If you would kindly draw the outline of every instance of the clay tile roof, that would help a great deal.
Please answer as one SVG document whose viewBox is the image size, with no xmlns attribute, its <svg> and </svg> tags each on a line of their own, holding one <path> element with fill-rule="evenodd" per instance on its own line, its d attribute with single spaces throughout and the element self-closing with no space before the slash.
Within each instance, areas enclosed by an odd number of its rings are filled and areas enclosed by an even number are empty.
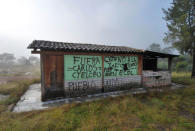
<svg viewBox="0 0 195 131">
<path fill-rule="evenodd" d="M 79 43 L 61 42 L 48 41 L 40 40 L 34 40 L 28 47 L 28 49 L 37 49 L 46 50 L 63 51 L 79 51 L 96 52 L 102 52 L 123 53 L 143 53 L 144 51 L 145 50 L 138 49 L 122 46 L 115 46 L 101 45 L 93 44 Z"/>
</svg>

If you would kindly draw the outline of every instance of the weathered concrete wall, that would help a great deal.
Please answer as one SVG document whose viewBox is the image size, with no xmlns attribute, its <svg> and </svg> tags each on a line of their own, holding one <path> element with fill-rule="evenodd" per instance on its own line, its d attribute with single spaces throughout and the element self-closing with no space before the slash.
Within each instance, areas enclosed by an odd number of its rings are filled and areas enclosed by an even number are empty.
<svg viewBox="0 0 195 131">
<path fill-rule="evenodd" d="M 65 96 L 68 97 L 82 96 L 83 95 L 97 93 L 104 91 L 109 91 L 127 89 L 131 88 L 133 86 L 137 85 L 141 85 L 141 75 L 138 75 L 138 56 L 98 56 L 78 55 L 64 55 L 64 84 Z M 101 74 L 103 73 L 104 75 Z"/>
<path fill-rule="evenodd" d="M 142 74 L 143 72 L 142 78 L 143 76 L 143 86 L 146 87 L 157 87 L 171 85 L 171 75 L 170 71 L 159 71 L 155 72 L 151 71 L 143 71 Z"/>
<path fill-rule="evenodd" d="M 104 59 L 104 91 L 120 90 L 127 89 L 131 88 L 133 86 L 140 85 L 141 83 L 141 75 L 138 75 L 138 57 L 136 56 L 106 56 Z"/>
<path fill-rule="evenodd" d="M 68 97 L 82 96 L 83 95 L 96 93 L 101 92 L 102 88 L 102 57 L 100 56 L 96 56 L 78 55 L 64 55 L 64 75 L 65 73 L 64 82 L 65 96 Z"/>
<path fill-rule="evenodd" d="M 138 56 L 105 56 L 104 59 L 104 77 L 115 77 L 128 76 L 137 75 L 138 73 Z"/>
<path fill-rule="evenodd" d="M 96 79 L 92 79 L 80 80 L 67 80 L 66 79 L 64 88 L 65 90 L 65 96 L 68 97 L 83 96 L 89 94 L 100 93 L 102 90 L 102 79 L 100 78 Z"/>
<path fill-rule="evenodd" d="M 140 86 L 141 84 L 141 75 L 132 75 L 134 76 L 120 77 L 108 78 L 104 78 L 104 91 L 107 92 L 107 91 L 120 90 L 129 89 L 136 86 Z"/>
</svg>

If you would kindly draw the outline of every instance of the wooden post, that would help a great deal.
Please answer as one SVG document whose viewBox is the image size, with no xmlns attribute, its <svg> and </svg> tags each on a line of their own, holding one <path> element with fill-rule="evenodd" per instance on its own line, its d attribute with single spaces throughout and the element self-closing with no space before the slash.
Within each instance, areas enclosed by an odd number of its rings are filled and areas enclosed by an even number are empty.
<svg viewBox="0 0 195 131">
<path fill-rule="evenodd" d="M 172 70 L 172 57 L 169 57 L 168 60 L 168 69 L 170 72 L 171 74 Z"/>
<path fill-rule="evenodd" d="M 45 79 L 44 76 L 45 78 L 44 73 L 44 64 L 43 66 L 44 62 L 45 58 L 44 60 L 45 57 L 44 54 L 40 53 L 40 64 L 41 78 L 41 100 L 43 101 L 47 100 L 45 98 Z"/>
</svg>

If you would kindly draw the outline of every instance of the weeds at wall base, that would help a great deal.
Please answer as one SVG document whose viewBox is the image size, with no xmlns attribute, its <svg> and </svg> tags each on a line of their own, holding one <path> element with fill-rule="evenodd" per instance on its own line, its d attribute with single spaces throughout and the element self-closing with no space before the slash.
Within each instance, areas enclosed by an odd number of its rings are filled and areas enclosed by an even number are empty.
<svg viewBox="0 0 195 131">
<path fill-rule="evenodd" d="M 3 94 L 9 95 L 9 98 L 2 101 L 0 101 L 0 114 L 3 111 L 12 111 L 12 109 L 16 103 L 20 100 L 20 95 L 21 97 L 28 88 L 29 86 L 30 85 L 34 83 L 38 83 L 41 81 L 38 79 L 31 79 L 33 80 L 27 79 L 25 79 L 21 81 L 13 81 L 6 84 L 0 85 L 0 93 Z"/>
</svg>

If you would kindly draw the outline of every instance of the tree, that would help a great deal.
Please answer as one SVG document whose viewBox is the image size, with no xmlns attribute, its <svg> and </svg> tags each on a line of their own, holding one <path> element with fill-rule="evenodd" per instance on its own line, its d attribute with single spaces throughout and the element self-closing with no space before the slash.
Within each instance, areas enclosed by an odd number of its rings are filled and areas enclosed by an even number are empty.
<svg viewBox="0 0 195 131">
<path fill-rule="evenodd" d="M 148 50 L 155 51 L 156 52 L 160 52 L 161 51 L 161 47 L 160 44 L 155 43 L 151 43 L 153 44 L 149 45 Z"/>
<path fill-rule="evenodd" d="M 184 61 L 182 62 L 178 62 L 176 65 L 176 72 L 178 72 L 182 71 L 182 72 L 187 70 L 188 64 L 188 63 Z"/>
<path fill-rule="evenodd" d="M 152 45 L 151 43 L 147 49 L 148 50 L 158 52 L 171 54 L 173 51 L 173 49 L 174 48 L 170 47 L 161 48 L 161 45 L 157 43 L 152 43 Z M 160 69 L 168 69 L 168 59 L 166 58 L 158 58 L 158 63 L 157 67 Z"/>
<path fill-rule="evenodd" d="M 30 60 L 25 57 L 21 57 L 17 60 L 20 65 L 24 65 L 27 66 L 31 65 L 30 61 L 28 61 Z"/>
<path fill-rule="evenodd" d="M 169 53 L 171 54 L 173 50 L 173 49 L 174 48 L 170 47 L 161 48 L 161 45 L 157 43 L 152 43 L 152 45 L 151 43 L 147 49 L 148 50 L 155 51 L 156 52 Z"/>
<path fill-rule="evenodd" d="M 6 53 L 2 53 L 4 54 L 0 54 L 0 63 L 1 67 L 9 67 L 14 64 L 14 60 L 16 59 L 14 55 L 15 54 Z"/>
<path fill-rule="evenodd" d="M 193 58 L 192 73 L 192 77 L 195 77 L 195 0 L 173 0 L 173 3 L 171 3 L 171 7 L 166 10 L 164 8 L 163 11 L 165 15 L 164 19 L 167 23 L 168 31 L 165 35 L 164 41 L 168 43 L 172 43 L 172 46 L 176 48 L 182 54 L 188 54 L 192 56 Z"/>
<path fill-rule="evenodd" d="M 38 64 L 40 60 L 39 59 L 39 58 L 34 56 L 30 56 L 28 59 L 32 65 L 34 65 Z"/>
<path fill-rule="evenodd" d="M 162 49 L 161 52 L 171 54 L 173 52 L 173 48 L 171 47 L 166 47 Z"/>
</svg>

